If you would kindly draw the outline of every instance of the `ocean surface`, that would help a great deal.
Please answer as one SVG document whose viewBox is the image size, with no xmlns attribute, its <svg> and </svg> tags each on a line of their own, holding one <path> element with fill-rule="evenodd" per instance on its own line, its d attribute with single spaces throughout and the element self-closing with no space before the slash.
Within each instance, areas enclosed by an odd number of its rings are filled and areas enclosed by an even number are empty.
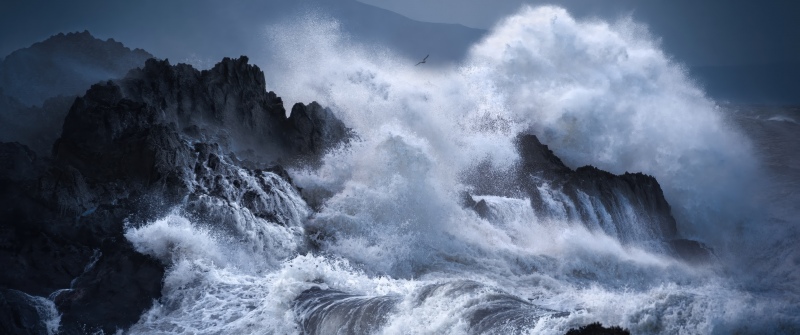
<svg viewBox="0 0 800 335">
<path fill-rule="evenodd" d="M 800 334 L 800 123 L 800 108 L 727 105 L 708 98 L 678 61 L 666 54 L 643 26 L 631 21 L 577 20 L 558 7 L 525 8 L 497 24 L 484 39 L 472 47 L 463 63 L 440 66 L 421 66 L 386 49 L 360 44 L 341 33 L 336 21 L 314 14 L 286 25 L 264 27 L 267 85 L 288 103 L 315 100 L 334 111 L 358 135 L 356 140 L 327 154 L 319 167 L 290 167 L 289 174 L 304 193 L 265 173 L 277 200 L 272 205 L 291 223 L 280 227 L 234 203 L 207 203 L 210 212 L 234 218 L 231 225 L 220 226 L 210 217 L 191 217 L 179 206 L 171 214 L 142 226 L 130 226 L 125 235 L 139 251 L 169 264 L 162 297 L 129 332 L 135 334 L 262 334 L 331 333 L 422 334 L 510 333 L 557 334 L 595 321 L 625 327 L 635 334 Z M 505 176 L 471 174 L 480 163 L 502 172 L 519 160 L 513 141 L 519 132 L 532 132 L 572 169 L 590 164 L 613 173 L 642 172 L 656 177 L 672 207 L 680 236 L 702 242 L 715 251 L 710 264 L 690 265 L 664 254 L 640 233 L 624 244 L 617 235 L 595 228 L 605 220 L 601 215 L 589 222 L 576 222 L 561 214 L 576 206 L 554 189 L 539 189 L 548 206 L 537 212 L 526 197 L 475 194 L 476 200 L 485 200 L 492 215 L 488 220 L 460 204 L 461 194 Z M 626 211 L 626 205 L 603 210 Z M 647 227 L 632 214 L 630 221 Z"/>
</svg>

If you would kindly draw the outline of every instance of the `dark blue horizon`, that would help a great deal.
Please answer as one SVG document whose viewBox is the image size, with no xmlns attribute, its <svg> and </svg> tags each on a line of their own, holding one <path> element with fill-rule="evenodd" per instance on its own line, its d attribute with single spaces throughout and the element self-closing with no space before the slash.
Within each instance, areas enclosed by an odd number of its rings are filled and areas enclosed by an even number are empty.
<svg viewBox="0 0 800 335">
<path fill-rule="evenodd" d="M 686 66 L 691 75 L 709 96 L 722 103 L 763 104 L 800 104 L 800 59 L 800 19 L 800 3 L 784 1 L 753 2 L 749 1 L 704 1 L 699 3 L 686 1 L 654 1 L 645 3 L 627 0 L 604 1 L 602 5 L 586 0 L 547 1 L 564 7 L 579 18 L 598 18 L 611 21 L 626 16 L 645 24 L 673 60 Z M 280 22 L 297 13 L 301 5 L 316 5 L 316 0 L 292 1 L 282 0 L 252 1 L 244 0 L 222 4 L 213 0 L 156 2 L 144 1 L 133 3 L 115 1 L 83 0 L 75 2 L 10 1 L 0 6 L 0 57 L 56 34 L 87 30 L 100 39 L 113 38 L 131 48 L 141 48 L 161 58 L 184 62 L 190 49 L 192 57 L 203 58 L 212 63 L 218 61 L 222 55 L 235 57 L 242 53 L 254 53 L 253 40 L 244 35 L 257 33 L 258 24 Z M 499 2 L 471 1 L 454 6 L 451 0 L 419 1 L 336 0 L 324 2 L 327 11 L 338 17 L 347 17 L 345 27 L 351 33 L 384 43 L 407 54 L 427 53 L 431 46 L 417 45 L 409 27 L 428 25 L 420 31 L 449 30 L 430 44 L 440 46 L 442 50 L 434 50 L 434 59 L 453 61 L 481 36 L 481 30 L 466 27 L 490 28 L 494 22 L 511 13 L 523 3 L 539 5 L 544 1 L 503 0 Z M 393 11 L 392 23 L 386 23 L 387 10 Z M 450 23 L 437 25 L 420 21 Z"/>
</svg>

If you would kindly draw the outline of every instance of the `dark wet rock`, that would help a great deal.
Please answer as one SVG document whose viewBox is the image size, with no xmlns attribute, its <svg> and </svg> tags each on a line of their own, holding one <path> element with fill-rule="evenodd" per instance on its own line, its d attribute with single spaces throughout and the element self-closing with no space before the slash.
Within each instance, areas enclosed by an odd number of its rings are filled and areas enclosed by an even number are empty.
<svg viewBox="0 0 800 335">
<path fill-rule="evenodd" d="M 680 258 L 689 263 L 694 264 L 706 264 L 714 260 L 715 257 L 714 252 L 710 247 L 700 242 L 687 239 L 675 239 L 670 241 L 670 244 Z"/>
<path fill-rule="evenodd" d="M 489 219 L 490 220 L 494 218 L 486 201 L 485 200 L 481 200 L 477 202 L 476 202 L 474 207 L 473 208 L 479 216 L 480 216 L 485 219 Z"/>
<path fill-rule="evenodd" d="M 461 205 L 466 208 L 469 208 L 473 210 L 481 217 L 485 219 L 490 220 L 494 219 L 490 208 L 485 200 L 476 201 L 468 192 L 462 193 Z"/>
<path fill-rule="evenodd" d="M 25 48 L 13 52 L 4 58 L 0 65 L 0 86 L 7 96 L 13 97 L 24 106 L 41 105 L 44 100 L 52 97 L 81 95 L 93 84 L 99 81 L 122 77 L 131 69 L 142 66 L 152 55 L 140 49 L 130 49 L 112 39 L 103 41 L 92 36 L 88 31 L 77 33 L 59 34 Z"/>
<path fill-rule="evenodd" d="M 41 335 L 48 334 L 48 328 L 46 322 L 55 315 L 48 315 L 48 308 L 40 301 L 36 301 L 36 298 L 16 290 L 0 288 L 0 333 L 25 335 L 32 334 Z"/>
<path fill-rule="evenodd" d="M 517 139 L 517 149 L 520 154 L 521 161 L 520 172 L 525 173 L 535 178 L 549 180 L 558 179 L 562 179 L 567 175 L 571 174 L 573 171 L 562 162 L 547 145 L 542 144 L 535 135 L 526 134 L 520 135 Z"/>
<path fill-rule="evenodd" d="M 654 177 L 640 173 L 627 173 L 616 175 L 591 166 L 580 167 L 574 170 L 565 165 L 547 146 L 541 143 L 535 135 L 524 134 L 517 137 L 517 148 L 521 158 L 518 165 L 507 171 L 496 171 L 488 164 L 480 164 L 464 178 L 473 182 L 474 194 L 497 195 L 520 198 L 529 198 L 535 213 L 540 219 L 553 219 L 584 223 L 591 230 L 599 230 L 627 244 L 633 244 L 669 253 L 685 259 L 702 258 L 701 245 L 697 242 L 671 242 L 679 238 L 676 223 L 660 186 Z M 478 202 L 468 207 L 474 209 L 484 218 L 491 217 L 491 209 L 489 205 Z M 497 181 L 491 184 L 484 180 Z"/>
<path fill-rule="evenodd" d="M 310 207 L 316 212 L 321 211 L 326 201 L 335 195 L 335 192 L 329 188 L 316 186 L 311 185 L 307 187 L 300 190 L 303 198 Z"/>
<path fill-rule="evenodd" d="M 630 335 L 630 332 L 626 329 L 617 326 L 605 327 L 600 323 L 596 322 L 585 326 L 580 327 L 576 329 L 570 329 L 565 335 Z"/>
<path fill-rule="evenodd" d="M 82 292 L 80 310 L 89 310 L 83 307 L 100 302 L 112 304 L 99 309 L 104 313 L 76 314 L 73 305 L 59 305 L 59 312 L 63 314 L 63 320 L 80 320 L 61 330 L 73 329 L 75 333 L 83 334 L 85 329 L 94 327 L 112 330 L 116 327 L 125 327 L 136 321 L 141 310 L 150 306 L 160 290 L 163 267 L 157 263 L 148 270 L 145 262 L 139 261 L 132 267 L 127 260 L 147 257 L 134 252 L 130 247 L 106 252 L 100 263 L 92 257 L 99 251 L 109 249 L 102 244 L 118 239 L 125 243 L 121 235 L 123 218 L 127 217 L 127 211 L 120 210 L 95 209 L 78 214 L 61 211 L 50 196 L 37 187 L 44 180 L 52 178 L 51 170 L 32 181 L 26 180 L 11 183 L 11 187 L 0 189 L 0 199 L 10 206 L 2 208 L 0 223 L 0 262 L 7 270 L 0 272 L 0 285 L 16 289 L 29 294 L 46 297 L 65 289 Z M 155 289 L 145 290 L 135 285 L 137 279 L 148 273 L 156 274 L 141 280 Z M 95 276 L 103 280 L 89 282 L 83 279 L 94 275 L 91 269 L 105 271 Z M 102 315 L 110 320 L 100 324 L 90 315 Z M 106 287 L 116 287 L 112 290 L 105 289 L 98 281 L 103 282 Z M 107 327 L 108 322 L 119 322 L 112 327 Z M 117 203 L 118 207 L 129 207 L 123 203 Z"/>
<path fill-rule="evenodd" d="M 249 64 L 248 58 L 243 56 L 237 59 L 226 58 L 209 70 L 199 71 L 186 64 L 170 65 L 168 61 L 148 60 L 144 68 L 131 71 L 127 77 L 113 84 L 119 86 L 124 98 L 150 106 L 160 111 L 156 123 L 173 123 L 187 135 L 202 141 L 220 143 L 227 150 L 236 152 L 238 156 L 262 161 L 291 162 L 300 158 L 307 159 L 316 157 L 348 138 L 351 132 L 327 109 L 314 102 L 308 105 L 295 104 L 288 118 L 282 100 L 273 92 L 267 91 L 263 72 L 257 66 Z"/>
<path fill-rule="evenodd" d="M 33 295 L 46 296 L 55 289 L 66 287 L 74 277 L 81 273 L 82 265 L 88 258 L 87 248 L 67 242 L 59 233 L 61 227 L 58 208 L 53 208 L 39 191 L 39 183 L 42 174 L 46 174 L 46 163 L 37 158 L 33 152 L 18 143 L 0 143 L 0 202 L 4 204 L 0 208 L 0 262 L 10 271 L 0 271 L 0 286 L 17 289 Z"/>
<path fill-rule="evenodd" d="M 298 226 L 308 211 L 300 204 L 294 203 L 300 199 L 291 199 L 288 193 L 298 193 L 297 188 L 291 183 L 291 179 L 285 169 L 279 165 L 259 168 L 250 168 L 245 166 L 253 163 L 240 162 L 223 154 L 219 145 L 213 144 L 197 143 L 194 148 L 197 156 L 193 168 L 194 172 L 193 191 L 187 195 L 183 208 L 199 222 L 225 227 L 225 230 L 234 234 L 244 234 L 258 228 L 248 227 L 252 220 L 240 218 L 241 209 L 246 209 L 248 214 L 273 224 L 284 226 Z M 240 209 L 235 209 L 233 204 Z"/>
<path fill-rule="evenodd" d="M 469 208 L 474 208 L 477 204 L 477 203 L 471 195 L 467 192 L 461 192 L 460 195 L 461 196 L 460 203 L 462 207 Z"/>
<path fill-rule="evenodd" d="M 555 197 L 556 201 L 574 204 L 575 208 L 564 207 L 564 212 L 570 219 L 585 222 L 597 222 L 605 232 L 613 236 L 618 236 L 622 242 L 628 242 L 645 239 L 666 241 L 674 238 L 677 232 L 676 225 L 669 206 L 657 181 L 653 177 L 639 173 L 615 175 L 591 166 L 581 167 L 573 171 L 561 162 L 546 145 L 541 144 L 535 135 L 521 135 L 516 141 L 522 160 L 517 172 L 523 188 L 530 197 L 534 208 L 541 213 L 552 213 L 551 209 L 546 207 L 554 201 L 550 197 Z M 637 224 L 641 227 L 631 227 L 630 224 Z M 562 195 L 568 199 L 556 199 Z"/>
<path fill-rule="evenodd" d="M 156 112 L 151 106 L 121 98 L 120 88 L 110 83 L 93 85 L 85 97 L 76 100 L 65 120 L 61 138 L 54 145 L 54 154 L 56 161 L 65 171 L 55 182 L 63 192 L 67 184 L 81 189 L 66 189 L 70 193 L 86 194 L 80 198 L 59 197 L 59 206 L 81 213 L 104 203 L 103 199 L 116 199 L 158 195 L 167 207 L 176 204 L 188 190 L 185 180 L 190 178 L 188 168 L 193 165 L 193 154 L 189 144 L 182 140 L 174 125 L 156 123 Z"/>
<path fill-rule="evenodd" d="M 97 83 L 71 105 L 61 127 L 60 136 L 52 145 L 52 156 L 41 157 L 20 143 L 0 143 L 0 199 L 6 206 L 0 207 L 0 262 L 11 270 L 0 273 L 0 286 L 39 296 L 52 297 L 62 317 L 62 332 L 82 333 L 100 330 L 110 333 L 129 327 L 159 298 L 165 269 L 163 263 L 137 252 L 123 236 L 126 225 L 137 226 L 162 217 L 178 205 L 199 223 L 221 225 L 234 237 L 254 230 L 266 235 L 265 225 L 298 226 L 308 213 L 302 200 L 291 198 L 298 193 L 287 173 L 278 163 L 317 157 L 349 136 L 343 124 L 319 104 L 295 105 L 296 115 L 287 118 L 280 98 L 265 89 L 263 73 L 244 58 L 226 59 L 210 70 L 198 71 L 187 65 L 170 65 L 165 61 L 149 60 L 143 69 L 133 71 L 124 79 Z"/>
<path fill-rule="evenodd" d="M 333 114 L 329 109 L 323 107 L 315 102 L 308 105 L 298 103 L 293 106 L 290 117 L 286 121 L 284 127 L 284 133 L 285 143 L 291 151 L 303 156 L 299 158 L 308 158 L 312 159 L 317 157 L 330 147 L 329 143 L 337 143 L 351 136 L 349 129 L 337 118 Z"/>
<path fill-rule="evenodd" d="M 135 252 L 127 241 L 106 241 L 103 246 L 95 251 L 92 258 L 81 275 L 74 280 L 70 288 L 54 293 L 52 297 L 61 314 L 61 332 L 79 334 L 88 331 L 102 330 L 107 334 L 115 333 L 116 329 L 134 324 L 142 313 L 151 307 L 153 300 L 161 297 L 161 281 L 164 275 L 164 268 L 156 259 Z"/>
<path fill-rule="evenodd" d="M 5 268 L 14 270 L 4 271 L 0 276 L 0 285 L 17 289 L 33 295 L 47 296 L 56 290 L 69 287 L 72 280 L 83 272 L 84 267 L 91 257 L 92 250 L 85 246 L 45 233 L 13 227 L 4 226 L 0 232 L 3 236 L 4 246 L 0 251 L 0 260 Z"/>
</svg>

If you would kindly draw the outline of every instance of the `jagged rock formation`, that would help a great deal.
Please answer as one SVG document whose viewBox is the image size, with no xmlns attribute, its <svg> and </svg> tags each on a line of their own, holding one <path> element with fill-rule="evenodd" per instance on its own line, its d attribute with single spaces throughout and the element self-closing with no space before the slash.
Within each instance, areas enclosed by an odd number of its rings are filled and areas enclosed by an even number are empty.
<svg viewBox="0 0 800 335">
<path fill-rule="evenodd" d="M 588 165 L 572 171 L 545 145 L 541 143 L 535 135 L 524 134 L 517 137 L 517 148 L 521 158 L 519 164 L 510 171 L 500 172 L 492 171 L 486 166 L 479 166 L 468 179 L 481 181 L 486 178 L 476 178 L 475 175 L 495 175 L 498 182 L 480 182 L 476 184 L 475 194 L 488 194 L 528 198 L 538 218 L 582 223 L 590 229 L 604 232 L 624 243 L 637 245 L 670 253 L 687 260 L 701 262 L 708 259 L 710 251 L 700 243 L 679 238 L 675 220 L 658 182 L 653 177 L 640 173 L 626 173 L 618 176 Z M 473 208 L 482 216 L 492 219 L 493 214 L 492 205 L 483 200 L 479 201 L 466 197 L 462 202 L 467 206 Z"/>
<path fill-rule="evenodd" d="M 108 333 L 132 325 L 161 293 L 161 282 L 165 270 L 163 260 L 140 254 L 123 236 L 125 223 L 135 225 L 164 216 L 178 205 L 201 223 L 222 225 L 235 236 L 252 234 L 253 248 L 265 248 L 278 233 L 281 241 L 303 243 L 298 228 L 310 212 L 281 166 L 242 160 L 234 152 L 256 152 L 256 145 L 271 144 L 259 157 L 269 156 L 273 161 L 292 162 L 302 159 L 311 160 L 348 136 L 349 130 L 327 110 L 315 103 L 294 105 L 292 116 L 287 117 L 280 98 L 265 89 L 263 73 L 244 58 L 226 59 L 209 71 L 198 71 L 186 65 L 171 66 L 165 61 L 152 60 L 124 79 L 96 84 L 72 105 L 64 121 L 62 135 L 53 145 L 53 158 L 43 158 L 19 143 L 0 143 L 0 201 L 8 205 L 0 208 L 0 262 L 11 270 L 0 273 L 0 286 L 40 297 L 50 297 L 61 314 L 61 332 L 80 333 L 102 330 Z M 34 321 L 25 321 L 20 327 L 35 327 Z M 16 329 L 14 324 L 3 324 L 0 329 Z"/>
<path fill-rule="evenodd" d="M 13 97 L 26 106 L 40 105 L 45 99 L 61 95 L 68 96 L 81 95 L 93 84 L 99 81 L 122 77 L 131 69 L 142 66 L 146 60 L 154 56 L 141 49 L 130 49 L 112 39 L 104 41 L 93 37 L 88 31 L 54 35 L 44 41 L 36 43 L 27 48 L 15 51 L 5 57 L 0 65 L 0 86 L 8 96 Z"/>
<path fill-rule="evenodd" d="M 114 98 L 124 98 L 146 104 L 158 110 L 156 123 L 173 123 L 186 134 L 198 140 L 212 140 L 223 144 L 232 151 L 268 161 L 305 158 L 318 155 L 328 148 L 330 143 L 336 143 L 349 136 L 349 131 L 330 111 L 313 102 L 309 105 L 297 104 L 293 106 L 291 115 L 287 118 L 282 100 L 275 93 L 267 91 L 263 72 L 255 66 L 248 64 L 248 58 L 244 56 L 238 59 L 227 58 L 209 70 L 197 71 L 187 64 L 170 65 L 168 61 L 148 60 L 143 68 L 132 71 L 127 77 L 110 85 L 118 86 L 120 91 Z"/>
<path fill-rule="evenodd" d="M 675 221 L 671 214 L 671 210 L 657 181 L 653 177 L 639 173 L 627 173 L 618 176 L 591 166 L 581 167 L 573 171 L 561 162 L 546 145 L 541 144 L 535 135 L 523 135 L 518 138 L 518 147 L 522 160 L 518 170 L 521 186 L 531 198 L 531 202 L 537 212 L 547 213 L 571 220 L 596 224 L 605 232 L 618 238 L 623 242 L 633 242 L 639 240 L 670 240 L 676 237 L 677 230 Z"/>
</svg>

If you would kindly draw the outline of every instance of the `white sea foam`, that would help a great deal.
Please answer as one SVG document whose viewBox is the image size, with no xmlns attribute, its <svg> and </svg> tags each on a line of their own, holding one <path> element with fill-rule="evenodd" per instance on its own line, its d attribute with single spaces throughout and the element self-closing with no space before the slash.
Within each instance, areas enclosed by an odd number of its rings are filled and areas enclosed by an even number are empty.
<svg viewBox="0 0 800 335">
<path fill-rule="evenodd" d="M 231 254 L 238 255 L 242 251 L 220 236 L 211 234 L 206 230 L 192 226 L 186 218 L 174 214 L 139 229 L 131 229 L 126 235 L 139 251 L 156 256 L 168 264 L 169 268 L 164 280 L 163 297 L 130 329 L 132 333 L 184 334 L 189 333 L 218 334 L 234 333 L 243 334 L 295 334 L 299 332 L 291 304 L 301 292 L 315 286 L 363 294 L 377 295 L 406 293 L 418 284 L 386 278 L 370 278 L 348 265 L 347 261 L 310 256 L 298 256 L 284 261 L 279 267 L 266 271 L 243 266 L 229 258 Z"/>
<path fill-rule="evenodd" d="M 272 78 L 270 88 L 282 94 L 287 101 L 317 101 L 334 109 L 365 141 L 376 143 L 399 131 L 427 144 L 429 158 L 439 163 L 432 169 L 437 178 L 472 165 L 478 159 L 491 158 L 493 163 L 503 167 L 515 159 L 512 140 L 519 131 L 532 130 L 572 167 L 591 164 L 615 173 L 642 172 L 656 176 L 675 212 L 683 234 L 722 246 L 719 229 L 731 229 L 747 223 L 758 210 L 752 198 L 760 179 L 750 142 L 724 121 L 717 106 L 696 87 L 680 65 L 667 56 L 641 26 L 626 19 L 616 23 L 574 20 L 565 10 L 555 7 L 526 8 L 498 24 L 484 40 L 474 46 L 462 66 L 441 68 L 413 66 L 414 61 L 393 56 L 388 50 L 373 50 L 345 38 L 335 22 L 312 16 L 299 24 L 274 27 L 271 31 L 271 51 L 276 54 L 274 65 L 264 64 Z M 337 166 L 351 169 L 364 160 Z"/>
<path fill-rule="evenodd" d="M 715 104 L 696 88 L 681 67 L 662 52 L 641 26 L 630 22 L 577 21 L 558 7 L 525 8 L 497 25 L 485 39 L 473 47 L 464 63 L 456 67 L 418 66 L 383 49 L 372 49 L 349 40 L 332 20 L 313 16 L 269 29 L 269 45 L 274 63 L 264 64 L 271 87 L 288 102 L 316 100 L 334 110 L 359 136 L 350 146 L 329 152 L 319 170 L 291 170 L 295 182 L 306 190 L 328 190 L 320 209 L 303 226 L 308 232 L 320 233 L 318 255 L 308 255 L 294 232 L 272 227 L 269 231 L 287 243 L 266 243 L 254 257 L 247 243 L 234 243 L 223 233 L 175 214 L 125 234 L 140 252 L 152 255 L 169 265 L 162 298 L 131 331 L 135 333 L 298 333 L 296 317 L 290 306 L 302 291 L 317 286 L 365 296 L 396 295 L 403 298 L 384 329 L 384 333 L 464 333 L 470 331 L 464 312 L 499 291 L 570 315 L 561 317 L 543 317 L 531 325 L 533 333 L 560 334 L 572 327 L 596 321 L 621 325 L 641 334 L 757 332 L 797 328 L 796 297 L 774 299 L 768 294 L 742 292 L 735 278 L 722 279 L 727 272 L 716 268 L 693 268 L 665 256 L 620 242 L 604 208 L 588 223 L 569 221 L 572 202 L 561 201 L 557 191 L 542 189 L 551 211 L 564 214 L 547 220 L 538 217 L 525 198 L 478 196 L 488 204 L 491 215 L 487 220 L 459 203 L 461 192 L 471 190 L 461 179 L 462 172 L 485 160 L 501 171 L 518 159 L 512 142 L 519 131 L 533 131 L 572 167 L 589 163 L 614 172 L 639 171 L 656 176 L 680 220 L 682 233 L 711 243 L 723 255 L 736 240 L 735 228 L 749 224 L 758 172 L 750 143 L 722 119 Z M 428 285 L 449 285 L 468 279 L 487 287 L 457 295 L 434 295 L 420 303 L 415 297 Z M 599 207 L 591 199 L 579 197 L 584 206 Z M 272 246 L 281 250 L 268 258 Z"/>
</svg>

